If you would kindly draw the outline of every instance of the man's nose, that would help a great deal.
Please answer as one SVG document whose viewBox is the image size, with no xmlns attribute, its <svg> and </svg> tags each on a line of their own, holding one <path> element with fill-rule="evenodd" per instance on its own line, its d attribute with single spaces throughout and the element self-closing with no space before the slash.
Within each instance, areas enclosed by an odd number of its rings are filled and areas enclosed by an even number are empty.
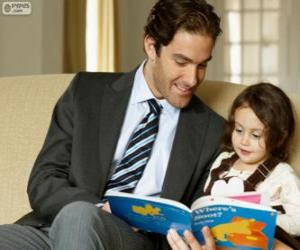
<svg viewBox="0 0 300 250">
<path fill-rule="evenodd" d="M 185 78 L 187 79 L 185 79 L 187 83 L 191 86 L 195 86 L 198 82 L 198 72 L 197 67 L 193 66 L 191 66 L 186 73 L 186 77 Z"/>
</svg>

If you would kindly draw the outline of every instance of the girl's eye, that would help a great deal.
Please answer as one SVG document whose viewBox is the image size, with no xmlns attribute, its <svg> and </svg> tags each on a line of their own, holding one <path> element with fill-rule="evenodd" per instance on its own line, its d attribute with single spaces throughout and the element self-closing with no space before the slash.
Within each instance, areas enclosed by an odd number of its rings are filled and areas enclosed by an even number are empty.
<svg viewBox="0 0 300 250">
<path fill-rule="evenodd" d="M 235 127 L 235 132 L 239 134 L 242 133 L 242 129 L 236 128 Z"/>
<path fill-rule="evenodd" d="M 261 137 L 261 135 L 256 134 L 252 134 L 252 136 L 256 139 L 260 139 Z"/>
</svg>

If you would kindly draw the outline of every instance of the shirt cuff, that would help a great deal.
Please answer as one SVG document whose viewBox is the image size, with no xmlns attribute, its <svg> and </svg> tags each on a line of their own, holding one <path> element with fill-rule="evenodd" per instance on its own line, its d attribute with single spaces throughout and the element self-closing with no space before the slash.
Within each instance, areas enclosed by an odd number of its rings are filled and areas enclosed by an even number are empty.
<svg viewBox="0 0 300 250">
<path fill-rule="evenodd" d="M 104 203 L 98 203 L 94 205 L 98 207 L 100 208 L 103 207 Z"/>
</svg>

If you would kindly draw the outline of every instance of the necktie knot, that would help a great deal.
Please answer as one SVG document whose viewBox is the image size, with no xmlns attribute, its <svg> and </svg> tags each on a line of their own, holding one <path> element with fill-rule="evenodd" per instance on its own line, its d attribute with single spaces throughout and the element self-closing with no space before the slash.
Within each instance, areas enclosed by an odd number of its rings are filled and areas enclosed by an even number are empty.
<svg viewBox="0 0 300 250">
<path fill-rule="evenodd" d="M 152 99 L 147 100 L 150 110 L 151 113 L 153 113 L 158 116 L 158 114 L 159 116 L 162 109 L 161 105 L 157 103 L 157 102 L 154 98 Z"/>
</svg>

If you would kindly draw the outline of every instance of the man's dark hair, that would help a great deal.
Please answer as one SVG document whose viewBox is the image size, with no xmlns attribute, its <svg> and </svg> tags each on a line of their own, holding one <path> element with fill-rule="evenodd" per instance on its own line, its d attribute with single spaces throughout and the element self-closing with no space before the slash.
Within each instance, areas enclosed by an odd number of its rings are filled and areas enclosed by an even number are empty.
<svg viewBox="0 0 300 250">
<path fill-rule="evenodd" d="M 146 26 L 144 27 L 145 36 L 149 36 L 154 39 L 156 52 L 159 56 L 161 46 L 167 46 L 172 40 L 177 31 L 181 29 L 193 33 L 210 36 L 215 40 L 222 31 L 220 27 L 220 19 L 214 11 L 214 8 L 204 0 L 159 0 L 152 9 L 148 17 Z"/>
</svg>

